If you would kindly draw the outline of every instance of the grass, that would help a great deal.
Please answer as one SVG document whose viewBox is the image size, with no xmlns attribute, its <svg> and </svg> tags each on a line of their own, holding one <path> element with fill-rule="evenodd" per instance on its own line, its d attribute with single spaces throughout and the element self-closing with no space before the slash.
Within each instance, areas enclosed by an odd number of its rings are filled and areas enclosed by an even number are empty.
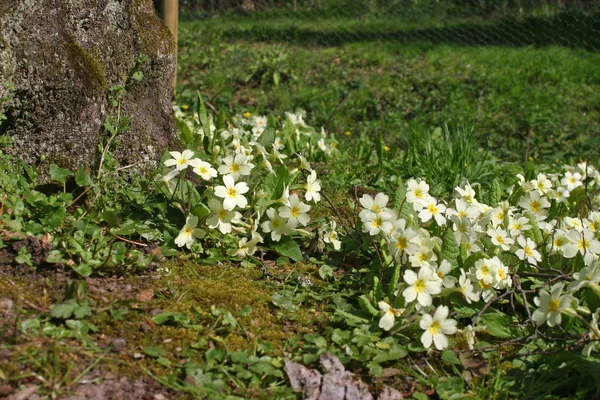
<svg viewBox="0 0 600 400">
<path fill-rule="evenodd" d="M 416 27 L 399 18 L 319 18 L 311 15 L 310 19 L 295 19 L 288 17 L 217 17 L 200 20 L 183 20 L 181 24 L 178 103 L 191 104 L 196 88 L 200 89 L 216 107 L 258 112 L 305 109 L 315 127 L 327 124 L 331 131 L 373 134 L 381 133 L 390 145 L 405 148 L 411 135 L 422 135 L 446 124 L 453 128 L 473 128 L 482 146 L 502 160 L 521 161 L 529 157 L 545 162 L 566 162 L 588 156 L 598 144 L 600 133 L 600 54 L 590 49 L 599 47 L 591 30 L 597 25 L 593 17 L 567 15 L 544 19 L 537 17 L 523 20 L 471 21 L 434 26 Z M 277 86 L 271 79 L 245 79 L 256 70 L 270 74 L 280 71 L 281 81 Z M 270 62 L 273 52 L 285 54 L 276 62 Z M 574 25 L 581 28 L 569 30 Z"/>
</svg>

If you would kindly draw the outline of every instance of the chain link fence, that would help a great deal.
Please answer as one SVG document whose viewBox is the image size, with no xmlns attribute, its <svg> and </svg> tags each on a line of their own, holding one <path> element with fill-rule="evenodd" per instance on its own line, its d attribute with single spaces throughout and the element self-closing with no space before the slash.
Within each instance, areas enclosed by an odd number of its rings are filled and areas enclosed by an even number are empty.
<svg viewBox="0 0 600 400">
<path fill-rule="evenodd" d="M 255 25 L 249 30 L 240 29 L 239 35 L 244 36 L 252 35 L 255 40 L 277 40 L 300 44 L 337 45 L 356 40 L 367 40 L 428 41 L 434 43 L 453 43 L 469 45 L 538 46 L 558 45 L 595 51 L 600 50 L 600 1 L 596 0 L 418 0 L 298 0 L 288 1 L 256 0 L 185 0 L 180 2 L 183 14 L 188 18 L 204 18 L 227 15 L 240 21 L 259 19 L 266 20 L 278 19 L 283 22 L 278 26 L 273 24 Z M 323 20 L 332 20 L 327 29 L 323 29 Z"/>
</svg>

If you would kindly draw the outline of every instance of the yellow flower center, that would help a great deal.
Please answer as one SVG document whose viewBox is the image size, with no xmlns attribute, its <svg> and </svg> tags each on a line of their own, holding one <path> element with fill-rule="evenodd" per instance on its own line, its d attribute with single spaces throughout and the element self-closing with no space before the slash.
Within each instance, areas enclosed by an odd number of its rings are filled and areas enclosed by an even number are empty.
<svg viewBox="0 0 600 400">
<path fill-rule="evenodd" d="M 223 209 L 218 212 L 218 217 L 219 219 L 223 219 L 226 218 L 227 214 L 227 210 Z"/>
<path fill-rule="evenodd" d="M 381 207 L 379 205 L 373 204 L 370 208 L 370 210 L 376 213 L 377 214 L 381 213 L 382 211 Z"/>
<path fill-rule="evenodd" d="M 430 213 L 430 214 L 434 215 L 438 213 L 439 209 L 438 208 L 435 204 L 429 204 L 427 208 Z"/>
<path fill-rule="evenodd" d="M 429 327 L 428 330 L 432 335 L 437 335 L 440 329 L 441 329 L 441 325 L 440 321 L 436 320 L 435 319 Z"/>
<path fill-rule="evenodd" d="M 402 237 L 399 237 L 396 243 L 396 248 L 398 248 L 400 250 L 405 250 L 407 247 L 408 242 L 406 238 Z"/>
<path fill-rule="evenodd" d="M 553 298 L 549 303 L 549 311 L 551 312 L 555 312 L 559 309 L 560 305 L 560 303 L 558 299 L 557 298 Z"/>
<path fill-rule="evenodd" d="M 504 244 L 504 237 L 499 235 L 496 236 L 496 241 L 500 244 Z"/>
<path fill-rule="evenodd" d="M 420 294 L 424 292 L 425 286 L 425 281 L 422 279 L 417 279 L 419 280 L 415 281 L 414 286 L 415 291 Z"/>
<path fill-rule="evenodd" d="M 539 201 L 535 200 L 530 203 L 530 208 L 533 213 L 537 213 L 540 212 L 541 208 L 541 204 Z"/>
<path fill-rule="evenodd" d="M 237 196 L 237 190 L 233 188 L 229 188 L 227 191 L 227 196 L 230 198 L 236 198 Z"/>
<path fill-rule="evenodd" d="M 290 209 L 290 215 L 293 217 L 298 217 L 301 213 L 300 208 L 296 206 L 295 206 Z"/>
<path fill-rule="evenodd" d="M 182 165 L 186 164 L 187 163 L 187 159 L 183 158 L 178 158 L 177 160 L 177 164 Z"/>
<path fill-rule="evenodd" d="M 230 172 L 236 173 L 240 171 L 240 166 L 238 164 L 234 163 L 232 164 L 231 164 L 229 168 Z"/>
<path fill-rule="evenodd" d="M 414 197 L 419 199 L 423 197 L 423 194 L 421 190 L 420 189 L 416 189 L 414 193 Z"/>
</svg>

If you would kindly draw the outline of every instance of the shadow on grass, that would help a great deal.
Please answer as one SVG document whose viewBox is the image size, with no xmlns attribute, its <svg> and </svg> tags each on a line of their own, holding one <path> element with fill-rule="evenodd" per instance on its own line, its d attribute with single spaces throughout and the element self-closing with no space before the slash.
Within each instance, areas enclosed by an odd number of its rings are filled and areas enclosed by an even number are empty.
<svg viewBox="0 0 600 400">
<path fill-rule="evenodd" d="M 245 22 L 254 22 L 245 29 L 244 22 L 230 28 L 224 28 L 223 38 L 232 40 L 241 39 L 246 41 L 285 42 L 308 46 L 320 45 L 337 46 L 353 42 L 376 41 L 419 42 L 429 42 L 433 44 L 450 44 L 474 46 L 503 46 L 516 47 L 533 46 L 537 47 L 560 46 L 600 52 L 600 12 L 588 14 L 566 12 L 550 17 L 529 17 L 521 19 L 510 18 L 480 22 L 466 22 L 448 26 L 420 29 L 392 28 L 393 20 L 374 21 L 371 26 L 359 23 L 345 28 L 327 28 L 326 21 L 315 19 L 314 28 L 305 28 L 307 21 L 299 19 L 303 26 L 295 25 L 293 18 L 278 27 L 273 20 L 239 20 Z M 214 26 L 219 24 L 210 23 Z"/>
</svg>

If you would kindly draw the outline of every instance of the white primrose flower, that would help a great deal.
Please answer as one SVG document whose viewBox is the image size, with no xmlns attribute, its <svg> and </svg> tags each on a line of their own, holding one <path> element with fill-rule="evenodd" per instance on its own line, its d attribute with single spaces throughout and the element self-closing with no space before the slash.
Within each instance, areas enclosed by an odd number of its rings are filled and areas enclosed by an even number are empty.
<svg viewBox="0 0 600 400">
<path fill-rule="evenodd" d="M 588 216 L 588 218 L 584 220 L 584 227 L 595 233 L 597 233 L 600 229 L 600 212 L 591 212 Z"/>
<path fill-rule="evenodd" d="M 574 258 L 578 252 L 582 254 L 587 264 L 590 264 L 594 259 L 596 254 L 600 254 L 600 242 L 596 240 L 592 231 L 586 229 L 580 232 L 575 230 L 571 230 L 565 235 L 569 242 L 563 246 L 563 254 L 565 258 Z"/>
<path fill-rule="evenodd" d="M 213 168 L 211 164 L 202 160 L 198 158 L 196 158 L 189 161 L 189 165 L 192 166 L 192 171 L 203 179 L 207 181 L 217 176 L 217 171 Z"/>
<path fill-rule="evenodd" d="M 286 235 L 292 231 L 287 224 L 287 220 L 281 217 L 277 212 L 276 208 L 269 208 L 266 213 L 269 218 L 269 220 L 262 223 L 261 227 L 264 233 L 271 233 L 271 239 L 276 242 L 281 239 L 282 235 Z"/>
<path fill-rule="evenodd" d="M 519 204 L 520 207 L 529 212 L 534 216 L 537 221 L 545 219 L 547 214 L 545 209 L 550 207 L 550 204 L 546 198 L 542 196 L 536 191 L 532 191 L 527 195 L 525 195 L 520 199 Z"/>
<path fill-rule="evenodd" d="M 459 245 L 462 243 L 469 243 L 473 237 L 476 237 L 476 234 L 473 228 L 471 220 L 465 215 L 459 217 L 458 215 L 452 215 L 449 217 L 453 224 L 452 226 L 454 233 L 455 239 Z"/>
<path fill-rule="evenodd" d="M 259 234 L 255 234 L 250 241 L 245 237 L 239 240 L 238 244 L 238 248 L 233 250 L 231 253 L 232 255 L 240 257 L 245 257 L 253 255 L 257 251 L 256 245 L 258 242 L 262 242 L 262 238 Z"/>
<path fill-rule="evenodd" d="M 383 193 L 379 193 L 373 198 L 370 194 L 365 194 L 358 200 L 364 209 L 359 213 L 359 217 L 364 218 L 362 217 L 370 212 L 377 214 L 387 213 L 387 208 L 386 207 L 389 200 L 389 197 Z M 386 220 L 390 217 L 385 217 Z"/>
<path fill-rule="evenodd" d="M 532 315 L 532 319 L 536 322 L 537 325 L 542 325 L 545 321 L 551 327 L 561 324 L 561 313 L 568 309 L 572 301 L 572 297 L 569 295 L 562 295 L 564 284 L 564 282 L 560 282 L 553 285 L 549 294 L 546 290 L 540 290 L 539 295 L 534 298 L 534 302 L 538 307 Z"/>
<path fill-rule="evenodd" d="M 176 169 L 173 169 L 163 176 L 162 177 L 162 181 L 167 184 L 169 184 L 179 173 L 180 172 Z"/>
<path fill-rule="evenodd" d="M 455 287 L 457 279 L 449 274 L 453 268 L 451 264 L 447 260 L 443 260 L 438 266 L 434 264 L 434 271 L 442 282 L 443 288 L 451 288 Z"/>
<path fill-rule="evenodd" d="M 529 263 L 535 265 L 539 262 L 541 262 L 541 254 L 536 250 L 536 246 L 534 242 L 530 238 L 526 238 L 523 236 L 519 236 L 517 240 L 521 248 L 517 249 L 515 253 L 518 258 L 523 261 L 527 261 Z"/>
<path fill-rule="evenodd" d="M 481 247 L 478 245 L 480 244 L 476 236 L 471 236 L 469 241 L 467 242 L 462 242 L 461 245 L 465 247 L 464 248 L 468 256 L 474 253 L 481 251 Z"/>
<path fill-rule="evenodd" d="M 454 189 L 460 197 L 460 198 L 456 200 L 464 200 L 467 204 L 471 205 L 472 204 L 474 205 L 478 203 L 476 199 L 475 200 L 476 193 L 469 183 L 465 183 L 463 187 L 458 186 Z"/>
<path fill-rule="evenodd" d="M 225 175 L 223 178 L 224 186 L 216 186 L 214 190 L 217 197 L 223 198 L 223 207 L 228 210 L 233 210 L 237 206 L 241 208 L 245 208 L 248 202 L 246 198 L 242 195 L 250 190 L 245 182 L 241 182 L 235 183 L 234 178 L 230 175 Z"/>
<path fill-rule="evenodd" d="M 449 310 L 448 306 L 439 306 L 435 311 L 433 317 L 429 314 L 425 314 L 423 315 L 419 324 L 421 329 L 425 330 L 421 337 L 421 342 L 425 348 L 430 348 L 433 342 L 437 350 L 442 350 L 448 346 L 448 340 L 446 335 L 451 335 L 455 333 L 457 329 L 456 327 L 457 323 L 455 320 L 448 318 Z"/>
<path fill-rule="evenodd" d="M 298 195 L 294 193 L 288 197 L 288 205 L 280 206 L 279 213 L 280 216 L 287 219 L 287 226 L 291 229 L 295 229 L 299 223 L 305 227 L 310 221 L 310 216 L 306 213 L 310 210 L 310 206 L 300 201 Z"/>
<path fill-rule="evenodd" d="M 397 229 L 393 231 L 389 239 L 388 249 L 389 253 L 393 255 L 398 263 L 399 262 L 403 254 L 409 254 L 414 252 L 418 250 L 419 246 L 411 241 L 416 235 L 417 237 L 417 232 L 413 229 L 409 227 L 405 229 Z"/>
<path fill-rule="evenodd" d="M 165 161 L 164 164 L 166 166 L 175 166 L 177 171 L 185 170 L 188 166 L 191 159 L 194 155 L 193 151 L 186 149 L 182 153 L 175 151 L 171 151 L 170 154 L 173 158 Z"/>
<path fill-rule="evenodd" d="M 392 307 L 384 301 L 379 301 L 378 305 L 381 311 L 385 312 L 384 313 L 379 322 L 379 327 L 384 330 L 389 331 L 394 325 L 395 321 L 395 317 L 401 316 L 405 309 L 396 309 Z"/>
<path fill-rule="evenodd" d="M 441 290 L 442 283 L 430 266 L 424 266 L 420 268 L 418 275 L 413 270 L 408 270 L 404 273 L 403 280 L 410 285 L 402 293 L 408 304 L 416 299 L 418 303 L 424 307 L 430 306 L 432 303 L 432 295 L 439 294 Z"/>
<path fill-rule="evenodd" d="M 500 247 L 506 251 L 510 249 L 510 245 L 514 244 L 514 239 L 510 238 L 505 230 L 501 229 L 495 229 L 489 228 L 487 231 L 487 235 L 490 237 L 493 244 Z"/>
<path fill-rule="evenodd" d="M 209 208 L 211 209 L 212 213 L 207 220 L 207 225 L 212 229 L 218 228 L 221 233 L 226 234 L 230 233 L 232 230 L 232 223 L 239 223 L 241 218 L 241 214 L 228 209 L 224 208 L 222 203 L 216 199 L 211 199 L 208 203 Z"/>
<path fill-rule="evenodd" d="M 406 202 L 413 204 L 414 211 L 420 211 L 425 205 L 425 201 L 428 195 L 429 189 L 429 185 L 425 181 L 421 180 L 410 179 L 407 183 L 408 189 L 406 196 Z"/>
<path fill-rule="evenodd" d="M 564 185 L 569 192 L 573 190 L 578 187 L 583 185 L 582 179 L 582 175 L 578 172 L 569 172 L 567 171 L 561 181 L 561 184 Z"/>
<path fill-rule="evenodd" d="M 303 169 L 310 172 L 312 169 L 310 165 L 310 164 L 305 157 L 298 153 L 296 154 L 300 161 L 300 169 Z"/>
<path fill-rule="evenodd" d="M 383 212 L 379 214 L 370 211 L 362 216 L 363 227 L 363 231 L 368 233 L 372 236 L 378 235 L 381 231 L 388 232 L 392 230 L 393 226 L 388 220 L 390 218 L 390 214 Z"/>
<path fill-rule="evenodd" d="M 570 191 L 563 187 L 558 187 L 555 192 L 555 197 L 558 203 L 566 203 L 567 200 L 570 196 Z"/>
<path fill-rule="evenodd" d="M 446 219 L 444 215 L 446 210 L 446 206 L 440 203 L 438 203 L 436 199 L 430 196 L 429 195 L 423 204 L 424 206 L 421 210 L 418 215 L 422 222 L 426 222 L 433 218 L 434 218 L 438 225 L 442 226 L 446 224 Z"/>
<path fill-rule="evenodd" d="M 472 283 L 470 278 L 468 278 L 464 270 L 461 269 L 461 275 L 458 280 L 458 289 L 457 287 L 458 292 L 462 294 L 467 302 L 467 303 L 471 304 L 471 302 L 478 302 L 480 299 L 480 294 L 474 291 L 474 287 Z"/>
<path fill-rule="evenodd" d="M 548 191 L 552 189 L 552 183 L 544 174 L 540 173 L 537 175 L 537 179 L 532 180 L 531 182 L 536 190 L 542 195 L 547 194 Z"/>
<path fill-rule="evenodd" d="M 587 336 L 590 342 L 586 344 L 582 350 L 582 355 L 589 357 L 592 351 L 600 351 L 600 330 L 598 326 L 598 322 L 600 318 L 600 310 L 598 310 L 592 314 L 592 319 L 590 323 L 590 331 Z"/>
<path fill-rule="evenodd" d="M 462 331 L 462 333 L 465 339 L 470 350 L 474 350 L 475 338 L 475 331 L 472 326 L 473 325 L 467 325 Z"/>
<path fill-rule="evenodd" d="M 225 163 L 218 168 L 218 172 L 223 175 L 230 175 L 234 180 L 238 180 L 241 175 L 249 175 L 253 167 L 254 169 L 254 164 L 248 162 L 249 158 L 245 154 L 241 153 L 238 153 L 234 156 L 227 156 L 221 161 Z"/>
<path fill-rule="evenodd" d="M 451 216 L 455 215 L 459 218 L 466 217 L 471 220 L 477 219 L 480 213 L 481 213 L 479 208 L 476 204 L 467 202 L 464 198 L 459 198 L 455 200 L 454 207 L 456 208 L 446 208 L 446 216 Z"/>
<path fill-rule="evenodd" d="M 492 261 L 496 261 L 497 273 L 497 277 L 496 282 L 493 287 L 496 289 L 506 289 L 512 287 L 512 279 L 509 274 L 509 270 L 507 266 L 503 265 L 500 260 L 495 257 Z"/>
<path fill-rule="evenodd" d="M 527 193 L 535 189 L 535 187 L 532 182 L 526 181 L 525 177 L 522 174 L 518 174 L 516 175 L 519 180 L 518 184 L 519 184 L 525 193 Z"/>
<path fill-rule="evenodd" d="M 564 227 L 565 225 L 568 230 L 575 230 L 579 232 L 582 232 L 584 228 L 583 220 L 577 217 L 574 218 L 570 217 L 565 217 L 564 220 Z"/>
<path fill-rule="evenodd" d="M 562 229 L 557 229 L 554 233 L 551 242 L 547 246 L 547 251 L 551 254 L 558 254 L 556 253 L 562 254 L 565 246 L 571 242 L 567 239 L 566 235 L 566 231 Z"/>
<path fill-rule="evenodd" d="M 333 245 L 335 250 L 340 250 L 341 248 L 341 242 L 338 238 L 338 235 L 336 231 L 336 222 L 332 220 L 330 224 L 330 230 L 325 230 L 323 234 L 323 240 L 325 243 L 329 243 Z"/>
<path fill-rule="evenodd" d="M 285 145 L 282 138 L 280 137 L 276 137 L 273 146 L 273 150 L 275 151 L 279 151 L 284 149 L 285 147 Z"/>
<path fill-rule="evenodd" d="M 316 171 L 312 170 L 310 174 L 307 178 L 307 181 L 303 188 L 306 190 L 305 197 L 308 201 L 312 201 L 316 202 L 320 201 L 321 197 L 319 192 L 321 189 L 321 182 L 317 178 Z"/>
<path fill-rule="evenodd" d="M 196 227 L 198 222 L 198 218 L 192 215 L 187 217 L 186 222 L 179 234 L 175 239 L 175 244 L 180 247 L 186 246 L 189 250 L 195 241 L 195 238 L 202 238 L 204 235 L 204 231 Z"/>
<path fill-rule="evenodd" d="M 497 264 L 492 261 L 492 259 L 480 259 L 475 262 L 474 269 L 474 275 L 476 280 L 480 281 L 482 287 L 487 286 L 487 285 L 491 286 L 497 283 L 498 278 L 497 273 Z"/>
<path fill-rule="evenodd" d="M 514 238 L 520 236 L 522 232 L 528 230 L 532 228 L 527 217 L 519 215 L 513 217 L 509 217 L 509 222 L 508 227 L 510 235 Z"/>
<path fill-rule="evenodd" d="M 600 282 L 600 262 L 597 260 L 592 263 L 592 266 L 587 266 L 583 267 L 580 271 L 573 274 L 574 281 L 569 284 L 567 288 L 567 292 L 574 292 L 579 290 L 585 287 L 591 287 L 599 291 L 598 285 Z"/>
</svg>

